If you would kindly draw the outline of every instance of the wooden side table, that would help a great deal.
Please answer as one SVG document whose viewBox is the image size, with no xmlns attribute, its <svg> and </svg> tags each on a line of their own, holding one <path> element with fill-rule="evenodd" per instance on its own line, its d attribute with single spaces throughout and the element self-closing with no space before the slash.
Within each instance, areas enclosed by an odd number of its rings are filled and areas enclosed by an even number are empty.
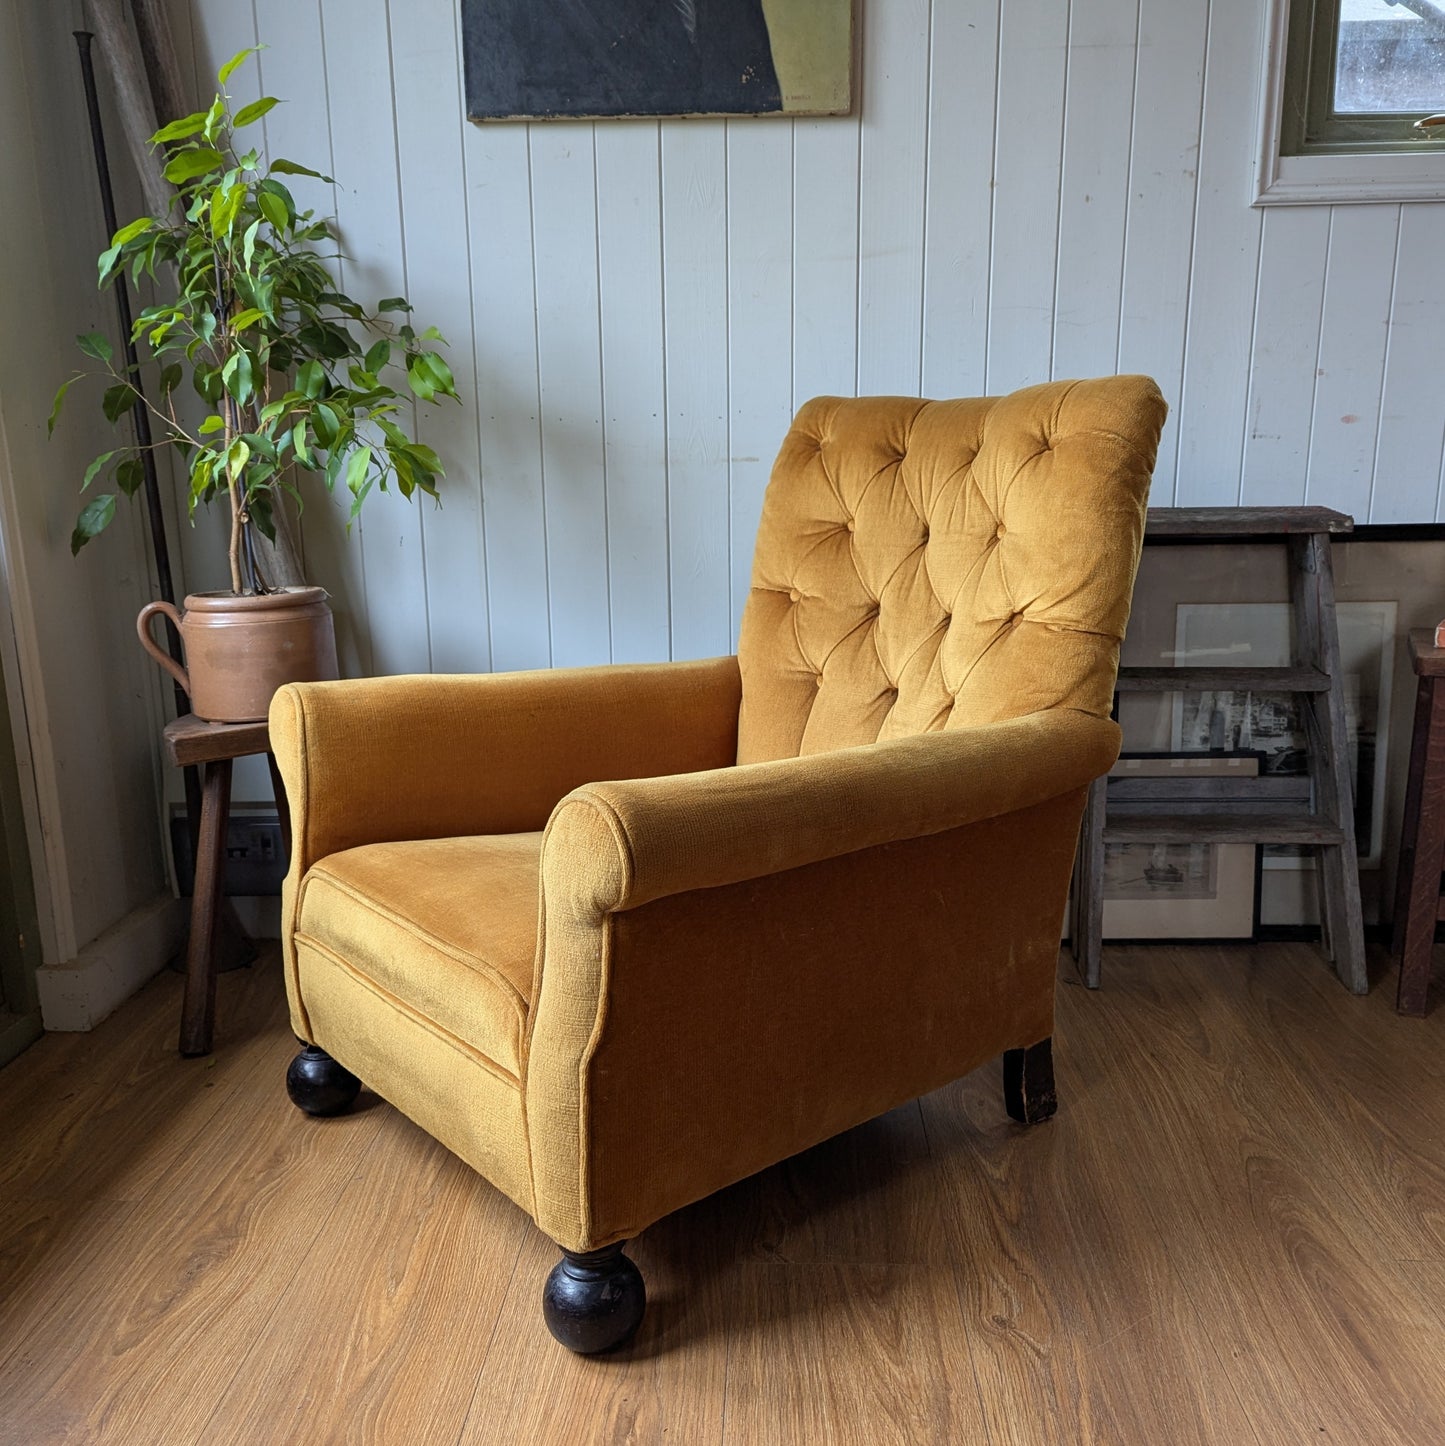
<svg viewBox="0 0 1445 1446">
<path fill-rule="evenodd" d="M 1418 681 L 1393 923 L 1392 954 L 1401 962 L 1396 1009 L 1404 1015 L 1425 1014 L 1436 922 L 1445 914 L 1441 899 L 1441 876 L 1445 861 L 1445 685 L 1445 648 L 1436 647 L 1431 629 L 1413 629 L 1408 640 L 1411 663 Z"/>
<path fill-rule="evenodd" d="M 215 949 L 216 923 L 222 900 L 226 833 L 228 824 L 233 760 L 238 757 L 266 753 L 280 820 L 283 847 L 289 860 L 291 844 L 289 812 L 284 785 L 269 746 L 268 724 L 264 721 L 233 724 L 210 723 L 190 713 L 168 724 L 163 733 L 167 754 L 176 766 L 201 765 L 203 773 L 201 818 L 194 881 L 179 1048 L 185 1058 L 209 1054 L 212 1045 L 216 984 Z"/>
</svg>

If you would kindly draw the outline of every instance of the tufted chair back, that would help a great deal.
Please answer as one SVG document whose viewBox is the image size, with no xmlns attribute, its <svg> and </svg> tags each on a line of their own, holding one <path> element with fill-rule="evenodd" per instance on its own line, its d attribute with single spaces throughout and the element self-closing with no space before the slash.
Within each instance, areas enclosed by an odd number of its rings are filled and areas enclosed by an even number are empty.
<svg viewBox="0 0 1445 1446">
<path fill-rule="evenodd" d="M 936 402 L 905 398 L 814 399 L 800 410 L 781 448 L 765 498 L 738 650 L 743 683 L 738 761 L 743 763 L 835 749 L 934 730 L 973 727 L 1060 705 L 1109 716 L 1165 403 L 1148 377 L 1123 376 L 1037 386 L 1003 397 Z"/>
</svg>

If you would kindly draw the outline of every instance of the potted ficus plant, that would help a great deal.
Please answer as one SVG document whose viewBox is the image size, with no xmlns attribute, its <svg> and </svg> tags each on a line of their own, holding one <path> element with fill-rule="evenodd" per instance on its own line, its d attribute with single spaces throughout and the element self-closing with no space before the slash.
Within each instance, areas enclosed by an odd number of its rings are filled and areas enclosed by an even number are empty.
<svg viewBox="0 0 1445 1446">
<path fill-rule="evenodd" d="M 287 498 L 300 508 L 305 473 L 349 494 L 352 520 L 374 488 L 434 496 L 443 468 L 433 449 L 411 438 L 399 418 L 411 401 L 456 396 L 452 373 L 432 344 L 444 341 L 435 328 L 414 331 L 404 298 L 385 298 L 369 311 L 342 291 L 332 271 L 335 235 L 330 222 L 298 208 L 285 177 L 330 178 L 286 158 L 267 161 L 236 138 L 279 103 L 268 96 L 232 111 L 225 82 L 252 52 L 248 49 L 222 67 L 213 104 L 160 129 L 151 141 L 166 152 L 164 175 L 178 193 L 169 213 L 139 218 L 118 230 L 98 263 L 102 288 L 124 274 L 156 278 L 170 298 L 143 309 L 134 322 L 133 337 L 160 365 L 155 400 L 144 397 L 131 370 L 98 332 L 79 338 L 80 349 L 104 368 L 103 412 L 115 424 L 140 400 L 151 413 L 156 448 L 173 447 L 186 462 L 188 513 L 223 497 L 229 511 L 229 589 L 188 596 L 183 617 L 161 602 L 144 609 L 137 625 L 150 652 L 183 683 L 198 714 L 215 722 L 264 718 L 273 691 L 284 682 L 336 675 L 334 635 L 322 588 L 278 585 L 261 560 L 256 534 L 272 540 Z M 123 496 L 134 496 L 144 478 L 140 446 L 130 441 L 94 459 L 81 482 L 84 501 L 70 542 L 74 553 L 107 527 L 117 508 L 116 491 L 100 490 L 108 479 Z M 188 666 L 182 670 L 154 644 L 147 627 L 155 611 L 168 612 L 181 630 Z M 78 373 L 61 386 L 49 422 L 53 430 L 68 388 L 87 373 Z"/>
</svg>

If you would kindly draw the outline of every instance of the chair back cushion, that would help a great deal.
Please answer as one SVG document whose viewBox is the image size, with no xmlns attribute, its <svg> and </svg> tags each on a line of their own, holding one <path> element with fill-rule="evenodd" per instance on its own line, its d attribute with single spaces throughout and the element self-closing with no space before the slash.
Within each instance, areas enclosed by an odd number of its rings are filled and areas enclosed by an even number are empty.
<svg viewBox="0 0 1445 1446">
<path fill-rule="evenodd" d="M 1166 407 L 1156 385 L 1144 376 L 1039 385 L 1004 397 L 935 402 L 902 398 L 818 398 L 804 405 L 785 439 L 765 497 L 739 647 L 742 682 L 739 763 L 818 752 L 938 729 L 976 726 L 1062 705 L 1108 717 L 1143 532 L 1148 488 Z"/>
</svg>

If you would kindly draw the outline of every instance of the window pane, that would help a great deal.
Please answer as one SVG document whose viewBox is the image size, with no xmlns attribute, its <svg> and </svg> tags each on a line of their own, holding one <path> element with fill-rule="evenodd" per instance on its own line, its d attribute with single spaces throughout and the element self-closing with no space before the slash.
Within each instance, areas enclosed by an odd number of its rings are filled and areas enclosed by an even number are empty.
<svg viewBox="0 0 1445 1446">
<path fill-rule="evenodd" d="M 1340 18 L 1334 98 L 1335 111 L 1348 113 L 1445 111 L 1445 5 L 1431 0 L 1340 0 Z"/>
</svg>

